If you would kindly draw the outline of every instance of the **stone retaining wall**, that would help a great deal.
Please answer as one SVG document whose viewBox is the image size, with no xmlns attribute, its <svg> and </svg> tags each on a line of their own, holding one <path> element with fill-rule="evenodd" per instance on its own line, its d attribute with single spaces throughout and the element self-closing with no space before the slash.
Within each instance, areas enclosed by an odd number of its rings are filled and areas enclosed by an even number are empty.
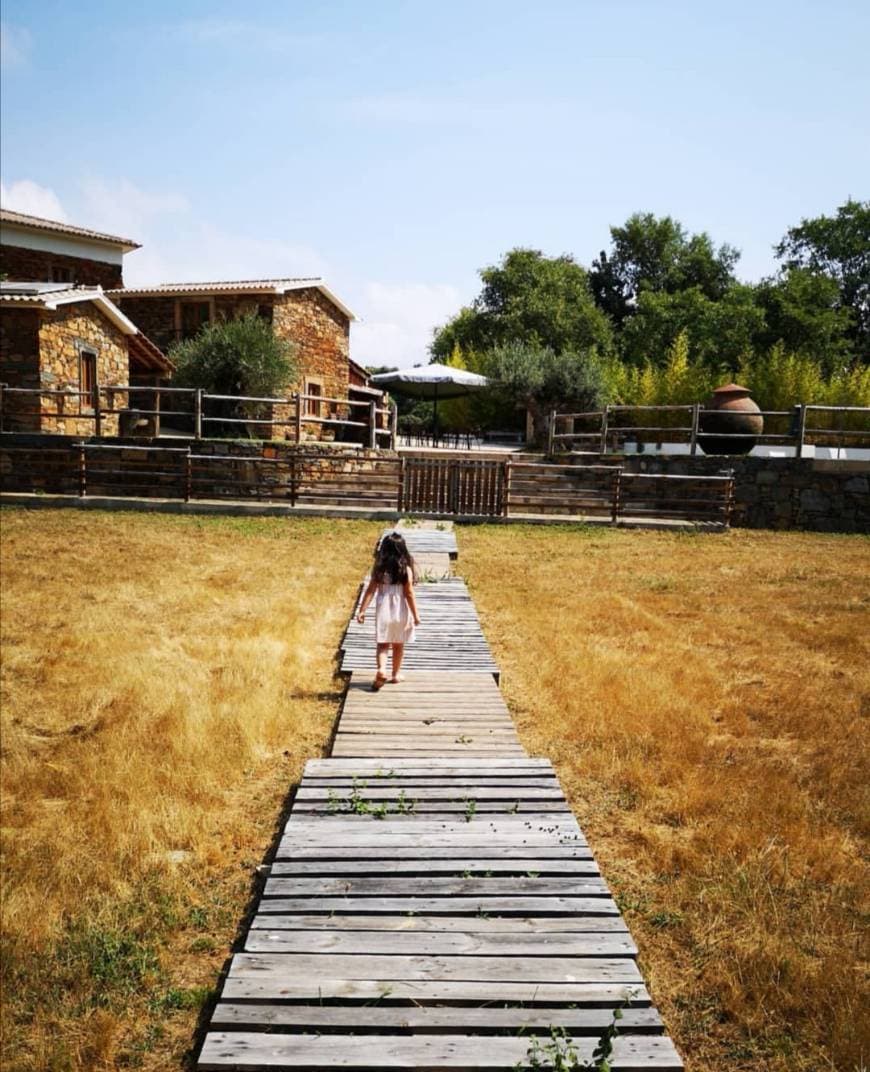
<svg viewBox="0 0 870 1072">
<path fill-rule="evenodd" d="M 341 449 L 324 444 L 285 444 L 278 442 L 211 440 L 155 440 L 104 438 L 99 443 L 151 448 L 143 451 L 103 452 L 104 459 L 113 454 L 125 463 L 126 491 L 115 488 L 114 493 L 175 498 L 182 495 L 188 445 L 196 455 L 229 456 L 235 460 L 205 463 L 207 480 L 194 488 L 196 498 L 289 499 L 290 482 L 302 473 L 301 456 L 306 458 L 304 471 L 310 495 L 328 494 L 370 502 L 395 503 L 397 488 L 397 455 L 386 450 Z M 792 458 L 583 455 L 569 456 L 577 464 L 622 465 L 626 471 L 673 475 L 719 475 L 730 469 L 736 482 L 732 525 L 744 527 L 870 534 L 870 464 Z M 71 446 L 82 438 L 56 435 L 46 436 L 7 433 L 0 436 L 0 474 L 3 490 L 77 494 L 79 455 Z M 98 480 L 95 464 L 87 482 L 89 494 L 113 494 L 112 479 Z M 182 454 L 168 455 L 156 447 L 182 447 Z M 477 460 L 477 455 L 459 451 L 456 458 Z M 148 474 L 158 471 L 161 475 L 152 480 Z M 135 470 L 146 471 L 146 476 L 135 476 Z"/>
<path fill-rule="evenodd" d="M 731 524 L 738 527 L 806 530 L 825 532 L 870 532 L 870 462 L 743 456 L 665 455 L 606 455 L 572 454 L 571 459 L 578 464 L 610 464 L 623 466 L 627 471 L 681 475 L 717 475 L 731 470 L 735 479 L 734 503 Z"/>
</svg>

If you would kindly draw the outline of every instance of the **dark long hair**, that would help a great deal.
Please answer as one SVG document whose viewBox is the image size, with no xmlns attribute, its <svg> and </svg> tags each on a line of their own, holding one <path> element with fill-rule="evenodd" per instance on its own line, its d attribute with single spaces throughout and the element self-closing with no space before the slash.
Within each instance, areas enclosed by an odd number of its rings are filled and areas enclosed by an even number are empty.
<svg viewBox="0 0 870 1072">
<path fill-rule="evenodd" d="M 398 532 L 388 532 L 381 538 L 375 552 L 375 558 L 372 574 L 373 578 L 377 583 L 404 584 L 414 580 L 414 563 L 403 537 Z"/>
</svg>

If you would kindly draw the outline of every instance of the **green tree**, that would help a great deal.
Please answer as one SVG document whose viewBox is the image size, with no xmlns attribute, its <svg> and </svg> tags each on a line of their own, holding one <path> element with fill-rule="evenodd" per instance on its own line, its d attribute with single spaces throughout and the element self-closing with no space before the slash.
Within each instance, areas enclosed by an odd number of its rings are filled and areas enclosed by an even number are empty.
<svg viewBox="0 0 870 1072">
<path fill-rule="evenodd" d="M 584 350 L 594 346 L 603 354 L 612 350 L 612 331 L 607 317 L 595 304 L 589 289 L 587 272 L 569 256 L 551 258 L 536 250 L 518 248 L 509 252 L 498 265 L 481 270 L 482 290 L 472 306 L 464 308 L 446 325 L 436 331 L 431 350 L 435 360 L 445 361 L 458 343 L 463 352 L 484 351 L 513 342 L 532 348 L 548 348 L 554 352 Z"/>
<path fill-rule="evenodd" d="M 276 336 L 270 323 L 254 313 L 244 317 L 207 324 L 192 338 L 177 343 L 168 352 L 177 369 L 173 380 L 179 385 L 205 388 L 212 393 L 258 396 L 273 396 L 285 391 L 297 381 L 299 373 L 295 345 Z"/>
<path fill-rule="evenodd" d="M 756 302 L 754 288 L 741 284 L 732 284 L 719 300 L 712 300 L 697 286 L 673 292 L 642 289 L 637 300 L 636 309 L 624 325 L 620 341 L 620 350 L 624 359 L 631 364 L 640 365 L 647 361 L 658 367 L 666 363 L 669 351 L 681 333 L 686 333 L 693 357 L 711 370 L 725 374 L 738 363 L 742 355 L 752 350 L 755 340 L 765 327 L 764 312 Z"/>
<path fill-rule="evenodd" d="M 758 352 L 767 352 L 777 343 L 781 343 L 786 351 L 805 354 L 818 359 L 828 374 L 848 363 L 852 347 L 851 332 L 853 321 L 852 310 L 840 304 L 840 288 L 835 278 L 822 272 L 807 268 L 787 268 L 778 278 L 764 280 L 756 287 L 756 300 L 764 315 L 764 327 L 756 334 L 755 345 Z"/>
<path fill-rule="evenodd" d="M 486 355 L 486 374 L 492 378 L 506 397 L 526 407 L 532 415 L 536 440 L 543 435 L 545 415 L 553 408 L 570 405 L 586 410 L 596 409 L 604 399 L 607 386 L 605 364 L 593 348 L 583 352 L 564 350 L 557 352 L 548 347 L 514 341 L 492 348 Z"/>
<path fill-rule="evenodd" d="M 695 287 L 709 301 L 720 300 L 734 282 L 733 270 L 740 252 L 726 244 L 716 248 L 707 233 L 689 235 L 680 223 L 669 216 L 657 217 L 651 213 L 635 213 L 620 227 L 611 227 L 612 248 L 610 254 L 603 250 L 593 263 L 590 275 L 590 286 L 597 303 L 620 327 L 630 318 L 643 291 L 669 294 Z"/>
<path fill-rule="evenodd" d="M 857 356 L 864 362 L 870 360 L 870 202 L 850 199 L 838 208 L 835 216 L 821 216 L 802 220 L 799 226 L 790 229 L 774 250 L 786 270 L 805 269 L 826 275 L 836 281 L 839 289 L 839 308 L 850 311 L 852 317 L 851 336 L 857 348 Z"/>
<path fill-rule="evenodd" d="M 244 395 L 258 397 L 284 396 L 298 380 L 299 372 L 295 345 L 275 335 L 271 323 L 255 314 L 239 318 L 206 324 L 194 338 L 179 342 L 170 349 L 169 355 L 176 365 L 174 380 L 179 386 L 199 387 L 217 395 Z M 230 424 L 230 420 L 255 419 L 263 416 L 263 407 L 255 403 L 221 402 L 211 403 L 210 415 L 226 419 L 227 424 L 209 425 L 210 433 L 234 437 L 242 430 L 250 434 L 246 424 Z"/>
</svg>

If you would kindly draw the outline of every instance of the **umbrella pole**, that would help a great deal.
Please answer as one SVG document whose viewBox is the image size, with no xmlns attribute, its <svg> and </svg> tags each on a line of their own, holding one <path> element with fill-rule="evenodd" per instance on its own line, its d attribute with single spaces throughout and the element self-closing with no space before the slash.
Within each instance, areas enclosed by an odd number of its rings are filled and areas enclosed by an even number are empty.
<svg viewBox="0 0 870 1072">
<path fill-rule="evenodd" d="M 436 383 L 434 397 L 433 424 L 433 446 L 438 447 L 438 388 Z"/>
</svg>

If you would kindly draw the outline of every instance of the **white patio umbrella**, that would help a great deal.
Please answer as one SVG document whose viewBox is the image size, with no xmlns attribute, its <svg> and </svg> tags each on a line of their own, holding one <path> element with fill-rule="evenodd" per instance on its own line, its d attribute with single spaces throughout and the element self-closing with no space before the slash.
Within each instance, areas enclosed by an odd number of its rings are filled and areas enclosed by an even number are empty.
<svg viewBox="0 0 870 1072">
<path fill-rule="evenodd" d="M 437 409 L 439 399 L 449 399 L 465 396 L 490 385 L 487 377 L 465 370 L 437 363 L 373 375 L 370 381 L 375 385 L 403 395 L 424 400 L 432 400 L 434 404 L 433 413 L 434 436 L 437 443 Z"/>
</svg>

